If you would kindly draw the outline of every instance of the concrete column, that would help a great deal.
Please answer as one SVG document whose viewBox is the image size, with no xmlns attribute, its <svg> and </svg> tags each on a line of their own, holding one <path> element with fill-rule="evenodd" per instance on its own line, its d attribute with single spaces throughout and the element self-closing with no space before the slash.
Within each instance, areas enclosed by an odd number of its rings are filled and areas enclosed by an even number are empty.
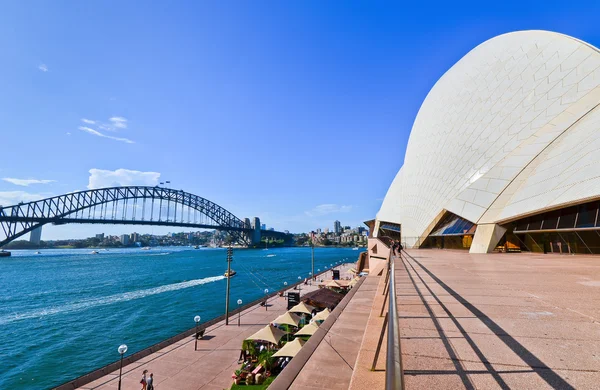
<svg viewBox="0 0 600 390">
<path fill-rule="evenodd" d="M 481 224 L 477 226 L 477 227 L 469 253 L 488 253 L 492 252 L 506 231 L 507 229 L 500 226 L 496 224 Z"/>
</svg>

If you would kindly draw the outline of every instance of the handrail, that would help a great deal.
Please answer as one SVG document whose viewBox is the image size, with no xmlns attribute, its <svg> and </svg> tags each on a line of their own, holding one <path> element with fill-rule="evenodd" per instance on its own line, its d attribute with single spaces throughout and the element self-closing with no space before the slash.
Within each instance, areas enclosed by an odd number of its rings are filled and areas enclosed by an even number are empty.
<svg viewBox="0 0 600 390">
<path fill-rule="evenodd" d="M 396 299 L 395 286 L 395 273 L 394 260 L 396 256 L 392 253 L 390 256 L 390 275 L 388 285 L 389 292 L 388 309 L 388 324 L 387 345 L 386 368 L 386 390 L 404 390 L 404 383 L 400 342 L 400 332 Z"/>
</svg>

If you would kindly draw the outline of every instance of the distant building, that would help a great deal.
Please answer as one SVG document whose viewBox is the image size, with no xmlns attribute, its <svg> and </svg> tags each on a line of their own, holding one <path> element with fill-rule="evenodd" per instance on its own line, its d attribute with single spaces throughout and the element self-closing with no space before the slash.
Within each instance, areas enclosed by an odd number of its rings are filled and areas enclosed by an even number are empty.
<svg viewBox="0 0 600 390">
<path fill-rule="evenodd" d="M 42 228 L 41 226 L 31 231 L 30 236 L 30 243 L 32 243 L 36 245 L 39 245 L 41 241 Z"/>
<path fill-rule="evenodd" d="M 129 245 L 130 239 L 129 235 L 125 234 L 124 234 L 120 236 L 120 241 L 122 245 Z"/>
<path fill-rule="evenodd" d="M 325 234 L 328 234 L 329 232 L 329 228 L 325 228 L 324 231 Z"/>
<path fill-rule="evenodd" d="M 130 237 L 130 242 L 138 242 L 139 240 L 139 234 L 134 232 L 135 233 L 131 233 L 129 239 Z"/>
<path fill-rule="evenodd" d="M 337 234 L 341 234 L 341 222 L 337 220 L 335 221 L 334 222 L 334 233 Z"/>
<path fill-rule="evenodd" d="M 274 228 L 270 228 L 267 230 L 271 231 L 274 231 Z"/>
<path fill-rule="evenodd" d="M 97 234 L 96 233 L 95 238 L 101 241 L 104 240 L 104 233 L 99 233 L 101 234 Z"/>
<path fill-rule="evenodd" d="M 321 230 L 319 227 L 316 231 L 317 234 L 321 234 Z"/>
<path fill-rule="evenodd" d="M 261 224 L 261 230 L 266 230 L 266 224 Z"/>
<path fill-rule="evenodd" d="M 289 234 L 289 231 L 288 230 L 284 230 L 285 235 L 286 234 Z"/>
</svg>

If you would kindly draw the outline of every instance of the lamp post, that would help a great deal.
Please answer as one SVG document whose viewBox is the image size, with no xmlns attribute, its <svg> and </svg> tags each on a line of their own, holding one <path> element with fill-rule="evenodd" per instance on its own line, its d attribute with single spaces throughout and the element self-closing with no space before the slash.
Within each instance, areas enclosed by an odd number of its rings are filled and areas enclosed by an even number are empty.
<svg viewBox="0 0 600 390">
<path fill-rule="evenodd" d="M 309 272 L 309 280 L 311 286 L 312 284 L 312 272 Z"/>
<path fill-rule="evenodd" d="M 118 347 L 118 351 L 121 356 L 120 359 L 120 367 L 119 378 L 118 389 L 120 390 L 121 388 L 121 380 L 122 372 L 123 358 L 124 352 L 125 354 L 128 348 L 127 345 L 123 344 Z"/>
<path fill-rule="evenodd" d="M 265 308 L 267 312 L 268 309 L 268 304 L 267 306 L 268 296 L 269 290 L 267 289 L 265 289 L 264 292 L 266 296 L 265 303 Z"/>
<path fill-rule="evenodd" d="M 195 351 L 197 351 L 197 342 L 199 333 L 198 332 L 198 326 L 201 319 L 202 318 L 198 315 L 197 314 L 194 318 L 195 323 L 196 325 L 195 342 Z"/>
<path fill-rule="evenodd" d="M 239 310 L 241 303 L 242 305 L 242 300 L 240 299 L 237 300 L 238 308 L 238 326 L 240 326 L 241 316 L 241 311 Z"/>
<path fill-rule="evenodd" d="M 298 279 L 300 283 L 298 285 L 299 294 L 301 293 L 301 289 L 302 283 L 301 284 L 302 279 L 301 276 L 298 276 Z"/>
<path fill-rule="evenodd" d="M 229 319 L 229 298 L 230 290 L 231 268 L 231 263 L 233 259 L 233 250 L 231 246 L 232 245 L 230 245 L 227 250 L 227 262 L 228 266 L 227 271 L 227 275 L 226 296 L 226 316 L 225 321 L 226 319 L 225 325 L 228 325 Z"/>
</svg>

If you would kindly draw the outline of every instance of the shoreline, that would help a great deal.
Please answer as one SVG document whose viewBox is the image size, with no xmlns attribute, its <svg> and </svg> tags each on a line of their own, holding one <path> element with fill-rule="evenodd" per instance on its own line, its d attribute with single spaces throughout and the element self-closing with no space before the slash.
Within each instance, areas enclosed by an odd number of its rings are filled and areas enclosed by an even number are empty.
<svg viewBox="0 0 600 390">
<path fill-rule="evenodd" d="M 156 352 L 164 349 L 192 336 L 196 333 L 196 327 L 192 328 L 156 343 L 150 346 L 123 358 L 123 367 L 135 363 Z M 119 370 L 120 360 L 118 360 L 98 368 L 55 387 L 53 389 L 59 390 L 76 389 L 90 383 Z M 233 321 L 238 313 L 242 313 L 254 308 L 266 299 L 262 297 L 229 312 L 229 318 Z M 198 325 L 198 330 L 203 331 L 210 327 L 217 325 L 225 320 L 225 313 L 215 318 Z M 300 281 L 289 285 L 281 289 L 274 291 L 268 295 L 268 299 L 279 297 L 280 292 L 290 291 L 299 285 L 303 285 L 304 281 Z M 315 274 L 315 278 L 333 270 L 348 265 L 353 265 L 357 262 L 352 261 L 345 262 Z"/>
</svg>

